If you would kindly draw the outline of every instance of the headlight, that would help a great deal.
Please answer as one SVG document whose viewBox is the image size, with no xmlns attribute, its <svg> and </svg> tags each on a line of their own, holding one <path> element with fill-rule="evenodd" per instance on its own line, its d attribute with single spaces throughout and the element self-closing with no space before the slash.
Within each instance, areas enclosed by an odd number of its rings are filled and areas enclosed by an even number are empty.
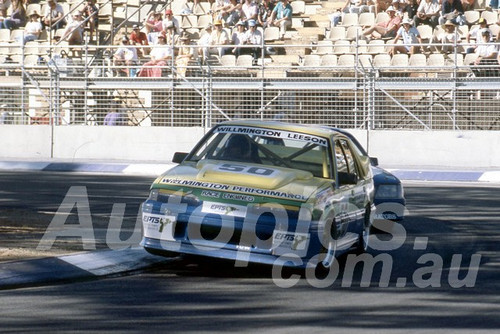
<svg viewBox="0 0 500 334">
<path fill-rule="evenodd" d="M 379 185 L 376 190 L 375 199 L 389 199 L 402 198 L 402 188 L 400 184 L 385 184 L 383 185 Z"/>
<path fill-rule="evenodd" d="M 148 200 L 157 201 L 158 197 L 159 189 L 152 189 L 150 192 Z"/>
</svg>

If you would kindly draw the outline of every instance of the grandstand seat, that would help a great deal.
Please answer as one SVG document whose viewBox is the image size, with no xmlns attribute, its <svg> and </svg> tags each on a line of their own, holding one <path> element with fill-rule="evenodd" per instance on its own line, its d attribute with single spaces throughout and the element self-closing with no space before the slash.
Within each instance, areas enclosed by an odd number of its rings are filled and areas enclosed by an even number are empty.
<svg viewBox="0 0 500 334">
<path fill-rule="evenodd" d="M 346 27 L 350 26 L 354 26 L 358 25 L 358 14 L 354 13 L 346 13 L 343 18 L 341 24 L 338 25 Z"/>
<path fill-rule="evenodd" d="M 369 27 L 375 24 L 375 17 L 374 13 L 366 12 L 364 13 L 359 14 L 358 20 L 358 24 L 362 27 Z"/>
<path fill-rule="evenodd" d="M 292 27 L 293 29 L 302 28 L 304 27 L 304 18 L 298 17 L 292 17 Z"/>
<path fill-rule="evenodd" d="M 198 27 L 198 16 L 196 15 L 191 14 L 189 15 L 183 15 L 181 21 L 181 28 L 183 29 L 194 28 Z"/>
<path fill-rule="evenodd" d="M 488 23 L 492 24 L 497 22 L 498 20 L 498 16 L 497 12 L 493 11 L 484 11 L 481 13 L 481 17 L 485 19 Z"/>
<path fill-rule="evenodd" d="M 376 69 L 377 68 L 389 67 L 391 63 L 391 59 L 390 55 L 386 54 L 376 54 L 373 58 L 373 65 Z"/>
<path fill-rule="evenodd" d="M 334 47 L 333 53 L 338 55 L 342 54 L 346 54 L 351 53 L 351 46 L 350 41 L 346 40 L 339 40 L 335 42 Z"/>
<path fill-rule="evenodd" d="M 319 65 L 326 67 L 332 67 L 337 66 L 338 62 L 337 60 L 337 56 L 332 54 L 326 54 L 321 57 L 321 64 Z"/>
<path fill-rule="evenodd" d="M 464 64 L 464 65 L 468 66 L 474 64 L 474 63 L 477 58 L 477 54 L 473 53 L 468 53 L 470 54 L 466 54 L 463 62 Z"/>
<path fill-rule="evenodd" d="M 212 16 L 207 14 L 208 15 L 200 15 L 198 16 L 196 26 L 201 29 L 206 27 L 210 24 L 212 24 Z"/>
<path fill-rule="evenodd" d="M 303 64 L 302 65 L 306 67 L 320 67 L 321 65 L 321 56 L 316 54 L 312 54 L 308 55 L 305 55 L 303 60 Z"/>
<path fill-rule="evenodd" d="M 266 27 L 263 34 L 264 40 L 265 42 L 269 42 L 276 41 L 280 39 L 280 36 L 279 27 Z"/>
<path fill-rule="evenodd" d="M 27 5 L 26 9 L 26 13 L 28 17 L 34 12 L 36 11 L 39 15 L 43 15 L 42 11 L 42 7 L 40 4 L 36 3 L 31 3 Z"/>
<path fill-rule="evenodd" d="M 432 26 L 424 24 L 422 24 L 416 27 L 419 33 L 421 38 L 422 38 L 423 42 L 429 42 L 432 38 L 433 34 L 433 30 Z"/>
<path fill-rule="evenodd" d="M 170 2 L 170 8 L 173 12 L 176 15 L 180 14 L 184 9 L 187 5 L 187 1 L 185 0 L 177 0 Z"/>
<path fill-rule="evenodd" d="M 241 55 L 237 57 L 236 62 L 236 66 L 239 67 L 252 67 L 253 63 L 253 59 L 252 55 Z"/>
<path fill-rule="evenodd" d="M 346 28 L 341 26 L 336 26 L 331 28 L 328 35 L 326 36 L 328 40 L 334 41 L 341 40 L 346 38 Z"/>
<path fill-rule="evenodd" d="M 464 11 L 464 15 L 466 22 L 469 26 L 475 24 L 476 24 L 480 17 L 480 13 L 478 11 L 474 10 Z"/>
<path fill-rule="evenodd" d="M 226 54 L 220 57 L 220 65 L 226 67 L 232 67 L 236 66 L 236 56 L 232 54 Z"/>
<path fill-rule="evenodd" d="M 359 39 L 359 36 L 362 36 L 362 28 L 359 26 L 348 26 L 346 30 L 346 39 L 351 40 L 349 41 L 354 41 Z"/>
<path fill-rule="evenodd" d="M 440 67 L 440 68 L 444 67 L 445 63 L 445 59 L 443 54 L 438 53 L 434 53 L 429 55 L 427 61 L 427 66 L 432 67 Z"/>
<path fill-rule="evenodd" d="M 329 54 L 333 53 L 333 42 L 330 40 L 325 40 L 321 41 L 318 41 L 315 53 L 318 54 L 322 55 L 325 54 Z"/>
<path fill-rule="evenodd" d="M 497 24 L 492 24 L 487 27 L 491 30 L 492 34 L 493 37 L 499 36 L 498 35 L 500 32 L 500 26 Z M 500 42 L 498 39 L 497 42 Z"/>
<path fill-rule="evenodd" d="M 352 54 L 343 54 L 338 57 L 338 61 L 337 62 L 338 66 L 345 67 L 354 67 L 355 65 L 355 56 Z"/>
<path fill-rule="evenodd" d="M 10 41 L 10 37 L 11 33 L 10 29 L 0 29 L 0 42 L 8 42 Z"/>
<path fill-rule="evenodd" d="M 193 14 L 198 15 L 204 15 L 209 14 L 210 10 L 210 6 L 211 6 L 210 2 L 199 2 L 193 9 Z"/>
<path fill-rule="evenodd" d="M 407 67 L 409 63 L 409 59 L 407 54 L 394 54 L 391 59 L 391 61 L 390 65 L 393 67 L 399 67 L 403 68 Z"/>
<path fill-rule="evenodd" d="M 376 40 L 371 40 L 368 45 L 367 53 L 372 54 L 377 54 L 386 53 L 386 50 L 385 43 L 383 40 L 379 39 L 374 39 Z"/>
<path fill-rule="evenodd" d="M 389 15 L 385 12 L 379 12 L 376 16 L 375 20 L 375 24 L 389 20 Z"/>
<path fill-rule="evenodd" d="M 425 67 L 427 63 L 427 58 L 425 54 L 411 54 L 409 58 L 409 66 L 412 67 Z"/>
<path fill-rule="evenodd" d="M 25 55 L 37 55 L 39 54 L 39 50 L 38 49 L 39 43 L 35 41 L 30 41 L 26 43 L 24 47 L 24 51 Z"/>
<path fill-rule="evenodd" d="M 358 61 L 359 65 L 366 69 L 372 67 L 372 56 L 367 54 L 362 54 L 358 55 Z"/>
<path fill-rule="evenodd" d="M 38 63 L 38 59 L 39 59 L 38 55 L 32 54 L 25 56 L 24 61 L 24 65 L 27 66 L 36 66 Z"/>
<path fill-rule="evenodd" d="M 469 27 L 466 25 L 462 25 L 464 26 L 458 26 L 457 29 L 459 35 L 462 40 L 464 40 L 466 37 L 469 31 Z"/>
<path fill-rule="evenodd" d="M 292 13 L 295 15 L 303 15 L 305 12 L 305 1 L 301 0 L 293 0 L 295 1 L 291 1 L 290 4 L 292 8 Z"/>
<path fill-rule="evenodd" d="M 12 41 L 16 41 L 18 39 L 22 39 L 24 35 L 24 29 L 13 29 L 11 32 L 10 36 L 10 40 Z"/>
<path fill-rule="evenodd" d="M 464 64 L 464 58 L 462 54 L 458 54 L 458 52 L 455 56 L 455 54 L 446 55 L 445 60 L 445 64 L 449 66 L 455 66 L 453 65 L 459 66 L 463 66 Z"/>
</svg>

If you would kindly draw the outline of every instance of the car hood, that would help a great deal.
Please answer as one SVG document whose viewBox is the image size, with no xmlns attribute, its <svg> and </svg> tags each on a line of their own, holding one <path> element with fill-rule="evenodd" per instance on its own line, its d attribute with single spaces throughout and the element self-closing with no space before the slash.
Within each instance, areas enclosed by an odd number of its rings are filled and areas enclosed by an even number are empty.
<svg viewBox="0 0 500 334">
<path fill-rule="evenodd" d="M 313 177 L 312 173 L 305 171 L 273 166 L 266 166 L 255 164 L 230 163 L 221 161 L 203 160 L 196 163 L 185 163 L 173 168 L 158 178 L 153 185 L 153 188 L 166 188 L 173 189 L 198 188 L 217 191 L 240 193 L 256 196 L 268 197 L 305 202 L 320 189 L 332 184 L 327 180 Z"/>
</svg>

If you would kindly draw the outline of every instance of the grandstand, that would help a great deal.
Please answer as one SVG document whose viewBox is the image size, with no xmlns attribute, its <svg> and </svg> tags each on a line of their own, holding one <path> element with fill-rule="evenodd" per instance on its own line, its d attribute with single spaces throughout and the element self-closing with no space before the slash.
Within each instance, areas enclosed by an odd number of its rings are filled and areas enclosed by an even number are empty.
<svg viewBox="0 0 500 334">
<path fill-rule="evenodd" d="M 129 125 L 198 126 L 233 117 L 253 117 L 271 118 L 285 114 L 289 120 L 308 123 L 322 123 L 351 128 L 414 129 L 500 129 L 500 102 L 498 65 L 484 67 L 487 76 L 479 76 L 473 65 L 474 54 L 466 54 L 466 33 L 475 27 L 480 17 L 486 17 L 496 37 L 500 29 L 497 10 L 486 10 L 485 0 L 477 1 L 474 10 L 465 13 L 467 24 L 456 29 L 460 42 L 450 46 L 451 52 L 444 52 L 431 43 L 422 54 L 388 56 L 388 50 L 395 44 L 389 39 L 364 40 L 361 35 L 362 28 L 384 19 L 384 13 L 346 14 L 338 26 L 332 26 L 329 15 L 344 5 L 344 1 L 310 0 L 295 0 L 291 2 L 293 9 L 292 26 L 280 40 L 277 27 L 260 28 L 263 35 L 262 55 L 255 62 L 246 55 L 238 57 L 213 55 L 204 60 L 195 43 L 202 36 L 207 25 L 214 22 L 209 1 L 201 0 L 195 8 L 189 0 L 157 1 L 119 0 L 98 0 L 99 15 L 95 42 L 88 39 L 88 28 L 84 29 L 84 45 L 77 46 L 54 40 L 56 36 L 62 36 L 62 29 L 46 29 L 37 40 L 20 45 L 15 38 L 23 35 L 23 29 L 0 29 L 0 90 L 4 119 L 11 123 L 26 124 L 101 124 L 110 103 L 119 99 L 128 113 Z M 164 67 L 160 78 L 123 77 L 118 74 L 111 58 L 122 36 L 130 34 L 134 25 L 141 25 L 151 11 L 163 11 L 170 8 L 180 23 L 182 32 L 191 36 L 194 57 L 182 70 L 172 60 Z M 67 18 L 84 6 L 85 0 L 60 1 Z M 441 27 L 419 26 L 419 30 L 427 44 L 441 32 Z M 27 5 L 27 15 L 34 11 L 43 14 L 46 1 Z M 141 68 L 139 63 L 130 74 Z"/>
</svg>

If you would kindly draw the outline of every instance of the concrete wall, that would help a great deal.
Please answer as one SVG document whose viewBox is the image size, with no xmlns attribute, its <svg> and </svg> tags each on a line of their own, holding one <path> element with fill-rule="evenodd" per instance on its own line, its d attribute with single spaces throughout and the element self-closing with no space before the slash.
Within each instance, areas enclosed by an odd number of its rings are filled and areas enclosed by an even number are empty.
<svg viewBox="0 0 500 334">
<path fill-rule="evenodd" d="M 175 151 L 189 151 L 204 134 L 204 128 L 124 127 L 60 126 L 54 128 L 53 138 L 54 144 L 51 151 L 51 126 L 1 125 L 0 130 L 0 158 L 4 160 L 12 159 L 48 159 L 52 158 L 65 160 L 80 159 L 91 159 L 149 161 L 169 161 Z M 352 132 L 364 146 L 368 148 L 370 155 L 378 157 L 381 165 L 393 167 L 402 166 L 415 166 L 461 168 L 487 168 L 500 167 L 500 132 L 496 131 L 372 131 L 352 130 Z"/>
</svg>

